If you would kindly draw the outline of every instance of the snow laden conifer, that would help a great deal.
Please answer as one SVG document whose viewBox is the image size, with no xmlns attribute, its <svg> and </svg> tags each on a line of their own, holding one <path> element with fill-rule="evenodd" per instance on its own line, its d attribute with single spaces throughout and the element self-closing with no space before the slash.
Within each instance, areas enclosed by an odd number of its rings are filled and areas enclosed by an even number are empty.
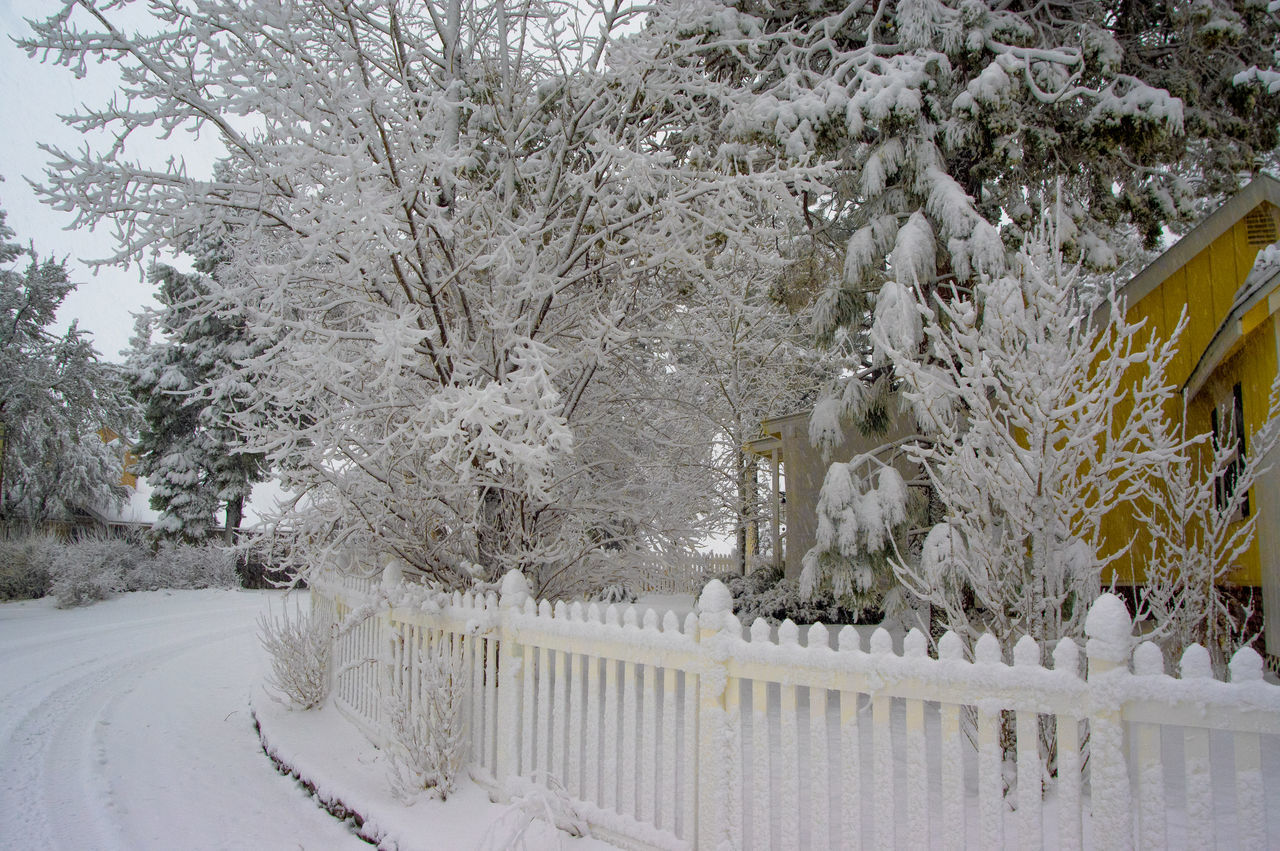
<svg viewBox="0 0 1280 851">
<path fill-rule="evenodd" d="M 262 454 L 244 451 L 235 416 L 245 416 L 255 392 L 239 373 L 241 363 L 265 348 L 248 328 L 244 314 L 230 304 L 217 311 L 202 310 L 209 292 L 208 276 L 216 272 L 219 257 L 217 244 L 205 241 L 193 275 L 163 265 L 151 271 L 161 307 L 138 317 L 138 330 L 125 369 L 129 388 L 142 407 L 144 424 L 135 449 L 139 456 L 139 470 L 152 487 L 151 506 L 161 513 L 154 530 L 162 537 L 197 542 L 205 540 L 213 528 L 216 511 L 224 511 L 224 542 L 232 544 L 253 484 L 265 480 L 266 470 Z"/>
<path fill-rule="evenodd" d="M 866 331 L 860 315 L 888 276 L 907 279 L 894 253 L 926 258 L 909 246 L 922 240 L 936 244 L 936 255 L 916 270 L 922 288 L 952 281 L 967 285 L 978 273 L 1001 274 L 1007 255 L 1055 204 L 1055 181 L 1064 180 L 1063 252 L 1071 259 L 1109 268 L 1144 246 L 1154 250 L 1164 227 L 1190 223 L 1203 200 L 1236 189 L 1241 175 L 1257 171 L 1279 142 L 1280 88 L 1272 85 L 1280 19 L 1267 4 L 1242 0 L 1163 4 L 1102 0 L 1090 3 L 1012 4 L 979 0 L 895 0 L 824 5 L 741 1 L 705 14 L 712 32 L 729 20 L 752 37 L 714 54 L 711 72 L 736 80 L 755 94 L 725 118 L 733 129 L 803 160 L 839 159 L 841 172 L 826 194 L 805 197 L 815 233 L 844 250 L 845 273 L 824 290 L 819 301 L 818 330 L 828 337 L 841 328 Z"/>
<path fill-rule="evenodd" d="M 452 586 L 474 580 L 459 562 L 479 563 L 492 579 L 518 566 L 547 594 L 544 578 L 582 560 L 622 530 L 652 539 L 691 522 L 648 510 L 654 488 L 628 455 L 589 454 L 583 447 L 625 445 L 637 423 L 596 406 L 602 381 L 623 373 L 624 344 L 645 333 L 676 272 L 697 277 L 715 252 L 767 244 L 764 222 L 740 211 L 777 209 L 811 184 L 815 169 L 791 168 L 726 139 L 723 119 L 736 88 L 704 76 L 699 57 L 715 45 L 740 43 L 744 34 L 733 26 L 706 42 L 683 37 L 700 8 L 678 3 L 639 7 L 611 3 L 364 0 L 251 5 L 235 0 L 154 3 L 156 31 L 130 37 L 114 3 L 63 0 L 24 43 L 29 51 L 82 73 L 104 55 L 119 64 L 129 98 L 72 119 L 76 126 L 125 138 L 138 128 L 217 133 L 229 154 L 213 178 L 97 152 L 54 151 L 46 199 L 77 211 L 81 224 L 112 219 L 126 238 L 120 259 L 138 258 L 155 246 L 180 247 L 195 234 L 225 228 L 230 275 L 215 277 L 206 310 L 235 306 L 270 345 L 242 365 L 259 401 L 239 423 L 298 499 L 299 510 L 280 520 L 307 566 L 327 549 L 355 547 L 396 555 L 418 572 Z"/>
<path fill-rule="evenodd" d="M 880 606 L 895 584 L 892 557 L 898 549 L 906 547 L 903 525 L 908 518 L 910 494 L 900 472 L 873 454 L 859 455 L 847 462 L 834 462 L 828 467 L 818 503 L 815 545 L 803 555 L 799 590 L 803 600 L 813 599 L 820 590 L 828 591 L 847 608 L 854 610 Z"/>
<path fill-rule="evenodd" d="M 1012 4 L 987 0 L 893 0 L 825 5 L 743 0 L 703 8 L 707 31 L 718 34 L 728 22 L 751 37 L 713 53 L 708 69 L 750 91 L 725 117 L 731 132 L 804 162 L 837 164 L 823 190 L 799 194 L 816 251 L 838 255 L 844 267 L 816 292 L 813 316 L 817 337 L 840 360 L 845 378 L 827 392 L 846 404 L 847 419 L 883 429 L 880 403 L 888 398 L 884 364 L 874 362 L 869 337 L 872 316 L 885 323 L 902 302 L 900 285 L 918 286 L 925 292 L 971 287 L 982 275 L 1001 276 L 1011 253 L 1057 201 L 1055 187 L 1062 185 L 1061 251 L 1093 271 L 1140 263 L 1168 228 L 1175 232 L 1195 222 L 1207 206 L 1273 162 L 1280 135 L 1280 87 L 1274 85 L 1280 18 L 1272 6 L 1250 0 L 1210 0 L 1194 3 L 1083 2 Z"/>
<path fill-rule="evenodd" d="M 57 309 L 75 286 L 67 277 L 65 265 L 10 242 L 14 235 L 0 211 L 0 376 L 0 517 L 3 523 L 36 524 L 48 519 L 66 519 L 75 508 L 101 508 L 119 502 L 127 494 L 121 483 L 124 455 L 118 441 L 109 446 L 107 429 L 122 435 L 130 432 L 135 414 L 117 370 L 100 362 L 88 336 L 74 324 L 62 335 L 53 332 Z"/>
</svg>

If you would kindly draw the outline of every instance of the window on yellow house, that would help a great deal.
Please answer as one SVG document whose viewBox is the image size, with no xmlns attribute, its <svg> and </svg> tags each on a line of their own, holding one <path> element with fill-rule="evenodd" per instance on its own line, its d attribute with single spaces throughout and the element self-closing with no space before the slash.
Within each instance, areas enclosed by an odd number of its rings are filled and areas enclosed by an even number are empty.
<svg viewBox="0 0 1280 851">
<path fill-rule="evenodd" d="M 1230 406 L 1230 413 L 1224 424 L 1218 405 L 1211 410 L 1211 427 L 1214 446 L 1234 445 L 1235 453 L 1233 458 L 1221 473 L 1215 485 L 1215 496 L 1218 509 L 1224 508 L 1235 493 L 1236 485 L 1245 462 L 1246 446 L 1242 385 L 1238 382 L 1233 385 Z M 1241 501 L 1240 518 L 1247 518 L 1251 512 L 1247 492 Z M 1227 428 L 1231 433 L 1224 433 Z"/>
</svg>

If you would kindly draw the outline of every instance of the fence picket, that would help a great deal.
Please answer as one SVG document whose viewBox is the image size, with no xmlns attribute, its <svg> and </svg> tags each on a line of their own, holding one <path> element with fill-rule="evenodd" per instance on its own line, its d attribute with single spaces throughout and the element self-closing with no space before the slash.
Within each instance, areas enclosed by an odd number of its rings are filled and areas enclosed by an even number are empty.
<svg viewBox="0 0 1280 851">
<path fill-rule="evenodd" d="M 485 765 L 484 746 L 486 734 L 484 727 L 484 654 L 483 650 L 484 638 L 474 633 L 467 636 L 466 644 L 471 664 L 467 691 L 469 714 L 469 732 L 472 758 L 472 762 L 477 765 Z"/>
<path fill-rule="evenodd" d="M 769 844 L 771 815 L 772 810 L 769 792 L 768 778 L 772 777 L 770 765 L 770 746 L 768 704 L 768 683 L 758 679 L 751 682 L 752 706 L 752 815 L 753 819 L 752 834 L 752 847 L 757 848 Z M 752 632 L 753 641 L 757 631 L 753 624 Z M 765 621 L 756 621 L 766 626 Z"/>
<path fill-rule="evenodd" d="M 619 741 L 618 732 L 620 705 L 620 699 L 618 677 L 618 663 L 612 659 L 605 659 L 604 734 L 602 769 L 603 793 L 601 803 L 606 810 L 616 810 L 618 806 L 618 753 Z"/>
<path fill-rule="evenodd" d="M 831 847 L 831 809 L 829 768 L 828 703 L 828 691 L 823 688 L 810 688 L 808 696 L 809 702 L 809 737 L 808 745 L 810 781 L 810 801 L 808 820 L 810 832 L 809 847 L 820 848 Z"/>
<path fill-rule="evenodd" d="M 663 670 L 663 686 L 662 723 L 663 727 L 660 789 L 662 797 L 662 803 L 657 823 L 659 827 L 668 829 L 674 833 L 676 829 L 677 738 L 676 707 L 677 672 L 675 668 L 667 666 Z M 667 612 L 673 624 L 675 619 L 674 614 Z M 669 634 L 671 630 L 663 628 Z"/>
<path fill-rule="evenodd" d="M 603 806 L 600 784 L 600 775 L 601 763 L 600 722 L 602 715 L 600 709 L 601 686 L 600 677 L 600 660 L 596 657 L 592 656 L 585 659 L 587 666 L 587 721 L 585 775 L 583 799 Z"/>
<path fill-rule="evenodd" d="M 839 810 L 841 822 L 837 830 L 845 839 L 845 847 L 854 851 L 861 848 L 863 832 L 861 815 L 862 803 L 861 790 L 862 754 L 858 716 L 859 694 L 846 690 L 839 693 L 842 805 Z M 852 626 L 844 626 L 838 634 L 838 652 L 848 658 L 855 658 L 861 653 L 860 636 Z"/>
<path fill-rule="evenodd" d="M 656 811 L 656 773 L 655 766 L 657 755 L 656 751 L 657 731 L 656 721 L 657 689 L 656 667 L 652 664 L 643 666 L 643 678 L 641 717 L 642 715 L 642 730 L 640 758 L 639 820 L 645 823 L 654 823 Z"/>
<path fill-rule="evenodd" d="M 582 757 L 584 742 L 583 705 L 586 658 L 581 654 L 575 653 L 569 655 L 569 730 L 567 744 L 568 754 L 567 773 L 567 789 L 571 795 L 581 798 L 585 796 L 582 779 Z M 581 616 L 574 619 L 581 622 Z"/>
<path fill-rule="evenodd" d="M 568 655 L 565 651 L 556 651 L 554 662 L 554 694 L 551 717 L 552 727 L 552 771 L 564 789 L 568 788 L 566 725 L 568 721 L 568 690 L 569 686 Z"/>
<path fill-rule="evenodd" d="M 687 670 L 682 672 L 684 709 L 682 727 L 682 743 L 684 756 L 683 777 L 680 793 L 682 797 L 680 837 L 691 844 L 696 840 L 698 807 L 697 792 L 697 743 L 698 723 L 697 714 L 700 686 L 696 675 Z M 686 636 L 696 635 L 697 627 L 696 615 L 691 613 L 686 618 L 683 631 Z"/>
<path fill-rule="evenodd" d="M 623 664 L 623 681 L 622 685 L 623 697 L 622 763 L 627 769 L 618 772 L 620 785 L 619 802 L 619 810 L 625 815 L 634 819 L 636 815 L 637 792 L 636 788 L 637 744 L 637 674 L 636 665 L 632 662 L 628 661 Z"/>
<path fill-rule="evenodd" d="M 534 664 L 535 648 L 530 645 L 525 645 L 523 655 L 523 664 L 521 670 L 522 691 L 520 735 L 521 743 L 521 761 L 519 772 L 522 776 L 533 778 L 535 770 L 534 761 L 534 718 L 535 668 Z"/>
<path fill-rule="evenodd" d="M 872 819 L 874 846 L 880 848 L 896 848 L 897 806 L 891 712 L 893 699 L 881 693 L 875 693 L 871 699 L 873 747 L 873 763 L 877 779 L 874 795 L 875 809 Z"/>
<path fill-rule="evenodd" d="M 730 745 L 726 770 L 726 805 L 727 839 L 729 847 L 739 849 L 743 847 L 743 823 L 742 800 L 743 776 L 741 754 L 741 737 L 742 733 L 740 695 L 742 683 L 736 678 L 729 678 L 725 695 L 725 715 L 731 739 L 734 743 Z"/>
</svg>

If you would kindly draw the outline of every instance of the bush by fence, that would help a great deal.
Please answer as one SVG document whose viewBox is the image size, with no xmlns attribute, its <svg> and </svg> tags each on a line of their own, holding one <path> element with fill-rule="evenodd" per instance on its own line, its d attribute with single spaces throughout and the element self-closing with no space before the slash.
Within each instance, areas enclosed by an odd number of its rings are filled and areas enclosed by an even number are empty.
<svg viewBox="0 0 1280 851">
<path fill-rule="evenodd" d="M 907 634 L 900 656 L 882 629 L 865 645 L 856 628 L 810 627 L 804 645 L 796 625 L 783 622 L 775 640 L 763 620 L 746 631 L 732 614 L 728 592 L 715 582 L 702 595 L 699 614 L 683 622 L 629 607 L 533 602 L 519 574 L 512 574 L 499 595 L 454 595 L 450 603 L 426 605 L 356 578 L 328 576 L 313 584 L 313 605 L 345 624 L 334 649 L 334 703 L 375 741 L 386 743 L 386 700 L 398 683 L 421 675 L 413 667 L 423 648 L 445 649 L 465 671 L 469 766 L 477 781 L 508 797 L 537 785 L 559 787 L 598 834 L 635 846 L 662 848 L 881 847 L 1162 847 L 1172 838 L 1193 846 L 1268 847 L 1264 766 L 1279 760 L 1280 690 L 1263 682 L 1262 659 L 1247 647 L 1233 659 L 1230 683 L 1212 680 L 1202 647 L 1183 654 L 1180 679 L 1165 674 L 1158 647 L 1134 643 L 1123 602 L 1105 594 L 1090 613 L 1086 649 L 1066 639 L 1053 648 L 1053 668 L 1042 667 L 1040 648 L 1023 638 L 1007 664 L 993 638 L 978 642 L 969 661 L 958 637 L 943 636 L 934 659 L 921 632 Z M 1043 723 L 1056 730 L 1055 775 L 1047 776 L 1039 731 Z M 1016 736 L 1011 752 L 1001 747 L 1001 728 L 1011 726 Z"/>
</svg>

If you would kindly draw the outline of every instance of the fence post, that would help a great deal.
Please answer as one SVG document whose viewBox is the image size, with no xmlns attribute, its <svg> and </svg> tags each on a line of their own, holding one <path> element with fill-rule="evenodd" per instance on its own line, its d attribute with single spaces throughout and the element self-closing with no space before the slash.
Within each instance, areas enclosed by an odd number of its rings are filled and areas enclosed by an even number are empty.
<svg viewBox="0 0 1280 851">
<path fill-rule="evenodd" d="M 1100 687 L 1103 682 L 1128 674 L 1127 665 L 1132 645 L 1132 621 L 1125 604 L 1115 594 L 1103 593 L 1092 605 L 1086 619 L 1088 674 L 1091 695 L 1089 760 L 1091 785 L 1092 835 L 1094 848 L 1133 849 L 1132 803 L 1124 741 L 1122 706 L 1114 690 Z"/>
<path fill-rule="evenodd" d="M 729 732 L 727 726 L 725 699 L 728 676 L 725 661 L 728 653 L 717 641 L 732 610 L 732 597 L 727 588 L 718 580 L 711 580 L 703 589 L 697 604 L 699 620 L 698 640 L 706 662 L 698 677 L 697 783 L 695 792 L 697 803 L 697 821 L 695 849 L 717 849 L 727 842 L 727 796 L 729 791 L 726 787 Z"/>
<path fill-rule="evenodd" d="M 518 704 L 522 676 L 522 649 L 518 643 L 512 619 L 518 614 L 525 601 L 530 598 L 530 587 L 524 576 L 514 568 L 503 577 L 500 592 L 498 617 L 499 623 L 499 638 L 498 687 L 496 692 L 497 710 L 497 732 L 495 758 L 495 778 L 498 794 L 502 802 L 508 802 L 513 797 L 509 782 L 517 775 L 521 731 L 519 726 L 520 716 Z M 532 731 L 523 731 L 528 736 Z"/>
</svg>

